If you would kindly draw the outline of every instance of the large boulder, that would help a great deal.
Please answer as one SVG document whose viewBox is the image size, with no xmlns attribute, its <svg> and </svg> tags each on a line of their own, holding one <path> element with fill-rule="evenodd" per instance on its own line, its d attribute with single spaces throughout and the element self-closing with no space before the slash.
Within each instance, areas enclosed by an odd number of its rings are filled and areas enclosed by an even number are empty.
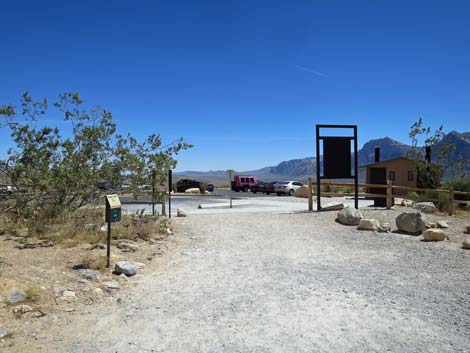
<svg viewBox="0 0 470 353">
<path fill-rule="evenodd" d="M 304 186 L 299 187 L 295 192 L 295 197 L 304 198 L 308 198 L 308 195 L 309 191 L 308 187 L 304 185 Z"/>
<path fill-rule="evenodd" d="M 434 204 L 433 202 L 421 202 L 417 203 L 412 207 L 422 212 L 427 213 L 434 213 L 438 211 L 438 210 Z"/>
<path fill-rule="evenodd" d="M 126 261 L 120 261 L 115 264 L 115 267 L 114 272 L 117 274 L 124 274 L 127 276 L 132 276 L 136 274 L 138 269 L 136 265 L 130 262 Z"/>
<path fill-rule="evenodd" d="M 360 221 L 363 217 L 361 213 L 361 212 L 354 208 L 347 207 L 342 210 L 338 212 L 336 220 L 341 224 L 354 226 L 358 225 Z"/>
<path fill-rule="evenodd" d="M 379 229 L 380 225 L 379 221 L 375 219 L 362 219 L 359 221 L 358 230 L 363 230 L 376 231 Z"/>
<path fill-rule="evenodd" d="M 429 229 L 423 232 L 423 240 L 426 241 L 442 241 L 449 237 L 441 230 L 439 229 Z"/>
<path fill-rule="evenodd" d="M 414 235 L 418 235 L 422 233 L 422 232 L 426 230 L 426 218 L 424 214 L 417 212 L 405 212 L 401 214 L 396 218 L 396 223 L 398 230 L 405 233 Z"/>
</svg>

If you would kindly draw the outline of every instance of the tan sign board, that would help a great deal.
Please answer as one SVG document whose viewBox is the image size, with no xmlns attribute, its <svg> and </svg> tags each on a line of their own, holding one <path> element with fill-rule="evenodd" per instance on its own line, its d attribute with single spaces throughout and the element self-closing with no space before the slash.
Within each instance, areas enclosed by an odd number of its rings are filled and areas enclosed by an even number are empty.
<svg viewBox="0 0 470 353">
<path fill-rule="evenodd" d="M 106 195 L 106 198 L 110 209 L 119 208 L 121 208 L 121 203 L 119 198 L 117 194 L 112 194 L 110 195 Z"/>
</svg>

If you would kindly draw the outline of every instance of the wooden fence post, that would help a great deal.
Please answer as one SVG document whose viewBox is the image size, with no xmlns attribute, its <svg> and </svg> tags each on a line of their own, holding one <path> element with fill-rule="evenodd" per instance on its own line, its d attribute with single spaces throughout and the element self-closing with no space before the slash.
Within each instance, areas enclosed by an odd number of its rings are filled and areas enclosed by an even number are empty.
<svg viewBox="0 0 470 353">
<path fill-rule="evenodd" d="M 312 178 L 310 177 L 308 177 L 308 209 L 309 211 L 313 211 L 313 193 Z"/>
<path fill-rule="evenodd" d="M 449 204 L 448 209 L 449 207 L 449 214 L 450 216 L 454 215 L 454 187 L 452 184 L 449 189 Z"/>
<path fill-rule="evenodd" d="M 393 190 L 392 187 L 392 182 L 391 180 L 387 180 L 386 197 L 386 207 L 387 209 L 391 209 L 392 205 L 392 194 Z"/>
</svg>

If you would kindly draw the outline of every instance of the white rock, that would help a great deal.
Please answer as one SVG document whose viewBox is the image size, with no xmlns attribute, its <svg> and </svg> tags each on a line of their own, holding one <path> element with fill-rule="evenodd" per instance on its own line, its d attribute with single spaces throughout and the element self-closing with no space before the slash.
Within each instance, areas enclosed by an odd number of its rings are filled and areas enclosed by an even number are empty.
<svg viewBox="0 0 470 353">
<path fill-rule="evenodd" d="M 100 288 L 95 288 L 94 290 L 95 294 L 99 295 L 97 296 L 102 296 L 103 294 L 103 290 Z"/>
<path fill-rule="evenodd" d="M 134 265 L 139 269 L 145 268 L 147 266 L 143 263 L 139 262 L 133 262 Z"/>
<path fill-rule="evenodd" d="M 65 290 L 64 292 L 63 290 L 62 296 L 65 297 L 76 297 L 76 296 L 75 292 L 67 290 Z"/>
<path fill-rule="evenodd" d="M 443 231 L 439 229 L 429 229 L 423 232 L 423 239 L 426 241 L 442 241 L 448 238 L 444 232 L 445 231 Z"/>
<path fill-rule="evenodd" d="M 323 205 L 321 207 L 322 210 L 327 211 L 341 210 L 345 208 L 345 207 L 344 203 L 330 202 L 331 203 L 326 203 Z"/>
<path fill-rule="evenodd" d="M 386 233 L 391 231 L 391 227 L 389 222 L 381 222 L 379 228 L 378 227 L 378 232 L 382 233 Z"/>
<path fill-rule="evenodd" d="M 436 207 L 433 202 L 421 202 L 417 203 L 412 207 L 423 212 L 428 213 L 432 213 L 437 212 L 438 209 Z"/>
<path fill-rule="evenodd" d="M 108 290 L 115 290 L 120 288 L 119 283 L 115 281 L 105 281 L 107 282 L 103 282 L 103 284 L 106 288 Z"/>
<path fill-rule="evenodd" d="M 120 261 L 115 264 L 115 268 L 114 270 L 117 274 L 121 274 L 122 273 L 128 276 L 132 276 L 136 274 L 138 268 L 133 263 L 126 261 Z"/>
<path fill-rule="evenodd" d="M 177 217 L 186 217 L 187 215 L 186 211 L 182 209 L 178 208 L 177 209 Z"/>
<path fill-rule="evenodd" d="M 78 269 L 77 271 L 84 279 L 93 280 L 97 280 L 100 278 L 101 274 L 100 272 L 95 270 L 89 269 Z"/>
<path fill-rule="evenodd" d="M 375 219 L 362 219 L 359 221 L 358 230 L 364 230 L 375 231 L 379 229 L 380 225 L 379 221 Z"/>
<path fill-rule="evenodd" d="M 21 305 L 17 306 L 12 309 L 13 313 L 22 315 L 23 314 L 34 311 L 33 310 L 33 308 L 31 306 L 27 305 Z"/>
<path fill-rule="evenodd" d="M 405 233 L 414 235 L 418 235 L 422 233 L 426 228 L 426 217 L 422 213 L 416 212 L 405 212 L 401 214 L 396 218 L 396 223 L 398 230 Z"/>
<path fill-rule="evenodd" d="M 358 225 L 361 218 L 362 219 L 363 217 L 361 213 L 361 212 L 355 209 L 356 208 L 346 207 L 346 208 L 338 212 L 336 220 L 340 223 L 346 225 Z"/>
<path fill-rule="evenodd" d="M 2 339 L 6 337 L 7 337 L 8 333 L 7 331 L 1 328 L 0 329 L 0 339 Z"/>
<path fill-rule="evenodd" d="M 447 228 L 449 227 L 447 223 L 448 222 L 446 222 L 442 220 L 441 220 L 437 222 L 437 227 L 440 228 Z"/>
</svg>

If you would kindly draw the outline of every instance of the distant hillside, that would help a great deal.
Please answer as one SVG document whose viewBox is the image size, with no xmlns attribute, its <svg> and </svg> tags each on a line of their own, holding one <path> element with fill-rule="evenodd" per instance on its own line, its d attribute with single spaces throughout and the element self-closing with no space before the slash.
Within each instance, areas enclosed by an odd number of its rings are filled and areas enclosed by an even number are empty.
<svg viewBox="0 0 470 353">
<path fill-rule="evenodd" d="M 307 157 L 300 159 L 294 159 L 281 162 L 277 166 L 265 167 L 261 169 L 250 171 L 235 171 L 240 174 L 254 175 L 263 180 L 269 181 L 278 180 L 293 179 L 306 180 L 307 176 L 316 176 L 316 157 Z M 392 139 L 388 137 L 378 139 L 370 140 L 358 151 L 358 161 L 359 167 L 374 162 L 375 154 L 375 147 L 380 147 L 380 159 L 385 160 L 405 156 L 411 146 Z M 438 149 L 440 145 L 447 143 L 451 143 L 455 145 L 456 149 L 451 158 L 453 159 L 462 158 L 470 159 L 470 132 L 461 133 L 452 131 L 444 137 L 441 143 L 434 149 Z M 177 174 L 183 175 L 211 179 L 218 179 L 222 180 L 226 178 L 226 171 L 193 172 L 190 171 Z M 360 168 L 360 179 L 362 179 L 364 174 L 364 170 Z"/>
</svg>

